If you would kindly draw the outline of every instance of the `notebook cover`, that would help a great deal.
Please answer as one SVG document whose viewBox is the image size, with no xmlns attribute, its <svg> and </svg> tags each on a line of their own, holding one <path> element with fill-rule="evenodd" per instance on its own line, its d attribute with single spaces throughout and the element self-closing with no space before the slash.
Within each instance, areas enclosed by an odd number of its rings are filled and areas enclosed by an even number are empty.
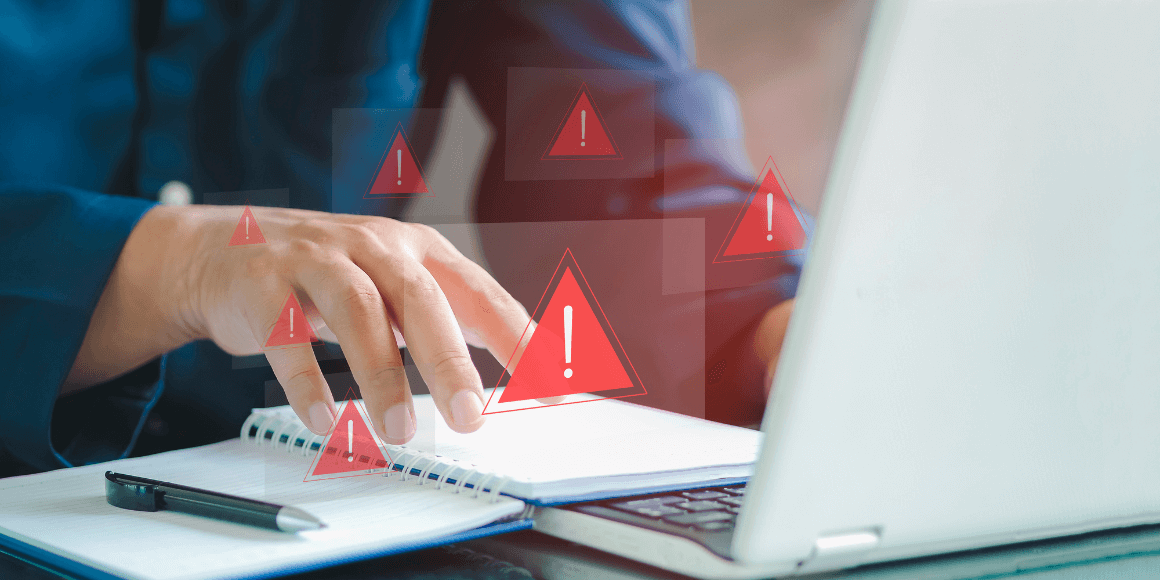
<svg viewBox="0 0 1160 580">
<path fill-rule="evenodd" d="M 532 529 L 533 519 L 520 519 L 515 521 L 500 522 L 426 541 L 400 545 L 381 550 L 350 556 L 344 556 L 321 560 L 306 566 L 275 567 L 262 574 L 246 576 L 222 576 L 220 580 L 256 580 L 293 574 L 370 559 L 383 557 L 516 531 Z M 5 535 L 0 534 L 0 547 L 37 565 L 53 571 L 89 580 L 123 580 L 122 578 Z"/>
</svg>

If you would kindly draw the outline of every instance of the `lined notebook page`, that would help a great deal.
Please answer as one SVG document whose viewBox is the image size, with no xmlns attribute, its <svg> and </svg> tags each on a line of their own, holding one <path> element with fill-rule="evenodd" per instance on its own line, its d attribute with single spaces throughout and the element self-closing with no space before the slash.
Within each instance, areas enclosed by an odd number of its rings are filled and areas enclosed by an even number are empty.
<svg viewBox="0 0 1160 580">
<path fill-rule="evenodd" d="M 488 415 L 483 428 L 471 434 L 458 434 L 447 427 L 428 394 L 413 397 L 418 425 L 416 437 L 403 448 L 431 453 L 473 465 L 485 473 L 490 472 L 513 478 L 502 491 L 526 499 L 545 499 L 611 491 L 618 495 L 630 495 L 633 489 L 701 483 L 716 479 L 749 477 L 752 473 L 762 439 L 761 432 L 670 413 L 610 399 Z M 256 411 L 274 412 L 287 417 L 295 416 L 288 406 Z M 591 395 L 577 395 L 569 401 L 598 399 Z"/>
<path fill-rule="evenodd" d="M 427 540 L 472 529 L 521 512 L 523 503 L 503 496 L 497 504 L 448 491 L 434 491 L 434 483 L 417 486 L 414 478 L 402 483 L 397 476 L 372 475 L 303 483 L 310 460 L 238 440 L 147 457 L 0 480 L 0 533 L 129 579 L 176 580 L 247 576 L 277 568 L 343 559 L 381 551 L 390 546 Z M 109 470 L 279 503 L 296 505 L 317 516 L 330 527 L 320 531 L 288 534 L 171 512 L 136 512 L 109 506 L 104 497 L 104 472 Z"/>
</svg>

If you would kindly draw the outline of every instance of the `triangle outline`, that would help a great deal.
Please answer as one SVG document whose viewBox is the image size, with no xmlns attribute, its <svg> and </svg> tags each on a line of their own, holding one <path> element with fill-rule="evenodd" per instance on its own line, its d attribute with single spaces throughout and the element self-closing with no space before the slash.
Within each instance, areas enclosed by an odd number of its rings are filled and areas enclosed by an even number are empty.
<svg viewBox="0 0 1160 580">
<path fill-rule="evenodd" d="M 292 288 L 278 313 L 278 317 L 268 333 L 265 342 L 260 350 L 265 351 L 306 346 L 322 345 L 322 341 L 318 337 L 317 333 L 307 318 L 301 305 L 301 301 L 297 298 L 296 294 Z M 286 311 L 289 306 L 292 299 L 299 312 L 303 314 L 302 318 L 312 340 L 305 342 L 298 342 L 289 344 L 273 345 L 269 344 L 278 328 L 278 323 L 282 317 L 282 313 Z"/>
<path fill-rule="evenodd" d="M 402 199 L 435 197 L 428 184 L 422 167 L 409 140 L 401 122 L 399 122 L 378 163 L 377 168 L 372 176 L 364 193 L 363 199 Z M 427 190 L 426 194 L 419 193 L 401 194 L 378 194 L 370 193 L 384 167 L 395 142 L 400 135 L 407 150 L 419 173 L 419 180 Z"/>
<path fill-rule="evenodd" d="M 517 344 L 523 344 L 533 321 L 538 321 L 542 318 L 553 295 L 568 269 L 572 269 L 575 280 L 602 329 L 605 336 L 621 364 L 633 387 L 603 391 L 593 391 L 589 394 L 611 393 L 596 399 L 566 401 L 555 403 L 540 403 L 536 406 L 502 410 L 488 410 L 500 389 L 505 388 L 512 375 L 509 369 L 515 356 L 515 352 L 510 356 L 496 385 L 492 389 L 484 406 L 483 415 L 511 412 L 530 409 L 591 402 L 602 400 L 623 398 L 649 394 L 635 368 L 627 356 L 621 343 L 578 265 L 570 248 L 566 248 L 551 278 Z M 510 402 L 513 403 L 538 403 L 535 399 Z M 495 407 L 500 404 L 496 400 Z M 628 393 L 620 391 L 633 391 Z"/>
<path fill-rule="evenodd" d="M 263 244 L 268 243 L 260 227 L 259 223 L 250 206 L 246 205 L 230 238 L 230 240 L 227 244 L 227 248 L 234 247 Z M 240 234 L 244 235 L 244 221 L 247 215 L 251 218 L 257 237 L 262 241 L 245 241 L 234 243 L 234 239 Z"/>
<path fill-rule="evenodd" d="M 736 233 L 746 213 L 749 209 L 763 182 L 767 173 L 772 172 L 796 217 L 808 244 L 810 230 L 807 226 L 803 213 L 793 196 L 771 155 L 758 175 L 756 180 L 733 222 L 712 263 L 717 264 L 721 263 L 776 258 L 805 253 L 805 247 L 794 249 L 759 253 L 743 254 L 732 256 L 725 256 L 725 252 Z"/>
<path fill-rule="evenodd" d="M 304 483 L 308 482 L 330 480 L 368 475 L 389 474 L 394 465 L 392 458 L 384 443 L 380 440 L 371 425 L 368 413 L 365 408 L 365 404 L 352 389 L 349 389 L 345 400 L 341 401 L 340 406 L 336 411 L 334 422 L 328 431 L 308 469 L 303 480 Z M 365 470 L 317 475 L 312 475 L 319 464 L 332 438 L 337 431 L 338 424 L 342 417 L 348 405 L 354 405 L 356 412 L 362 420 L 386 463 L 384 467 L 377 467 Z"/>
<path fill-rule="evenodd" d="M 579 90 L 567 108 L 559 125 L 541 158 L 542 161 L 553 160 L 622 160 L 623 156 L 613 137 L 586 84 L 582 82 Z M 586 95 L 599 125 L 615 152 L 615 155 L 549 155 L 558 140 L 582 95 Z"/>
</svg>

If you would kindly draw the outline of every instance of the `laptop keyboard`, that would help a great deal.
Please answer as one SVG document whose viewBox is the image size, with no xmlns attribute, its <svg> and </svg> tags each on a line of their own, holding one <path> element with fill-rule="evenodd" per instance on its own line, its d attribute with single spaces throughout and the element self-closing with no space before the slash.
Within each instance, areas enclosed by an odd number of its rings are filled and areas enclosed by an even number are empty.
<svg viewBox="0 0 1160 580">
<path fill-rule="evenodd" d="M 629 501 L 611 503 L 610 507 L 627 512 L 655 519 L 660 519 L 671 524 L 694 527 L 706 531 L 719 531 L 733 528 L 744 497 L 744 487 L 734 487 L 717 490 L 707 490 L 676 493 Z"/>
<path fill-rule="evenodd" d="M 745 487 L 741 485 L 681 492 L 673 492 L 629 499 L 611 500 L 573 506 L 566 508 L 597 516 L 690 538 L 727 557 L 733 530 L 745 496 Z"/>
</svg>

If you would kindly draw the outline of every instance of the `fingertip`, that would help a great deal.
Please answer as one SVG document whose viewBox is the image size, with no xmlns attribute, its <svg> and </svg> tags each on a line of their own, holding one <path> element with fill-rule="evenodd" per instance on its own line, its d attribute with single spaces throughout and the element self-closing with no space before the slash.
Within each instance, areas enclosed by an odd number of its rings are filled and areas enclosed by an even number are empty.
<svg viewBox="0 0 1160 580">
<path fill-rule="evenodd" d="M 311 405 L 308 412 L 308 422 L 307 427 L 314 433 L 318 435 L 324 435 L 328 433 L 334 425 L 336 420 L 336 414 L 332 404 L 322 401 L 318 401 Z"/>
<path fill-rule="evenodd" d="M 389 408 L 383 415 L 383 432 L 384 440 L 388 443 L 396 445 L 404 444 L 412 439 L 416 432 L 416 422 L 413 411 L 408 403 L 400 403 Z"/>
<path fill-rule="evenodd" d="M 451 421 L 448 425 L 454 430 L 461 433 L 468 433 L 478 430 L 486 420 L 482 415 L 483 403 L 481 396 L 473 390 L 465 389 L 455 394 L 450 401 Z"/>
</svg>

